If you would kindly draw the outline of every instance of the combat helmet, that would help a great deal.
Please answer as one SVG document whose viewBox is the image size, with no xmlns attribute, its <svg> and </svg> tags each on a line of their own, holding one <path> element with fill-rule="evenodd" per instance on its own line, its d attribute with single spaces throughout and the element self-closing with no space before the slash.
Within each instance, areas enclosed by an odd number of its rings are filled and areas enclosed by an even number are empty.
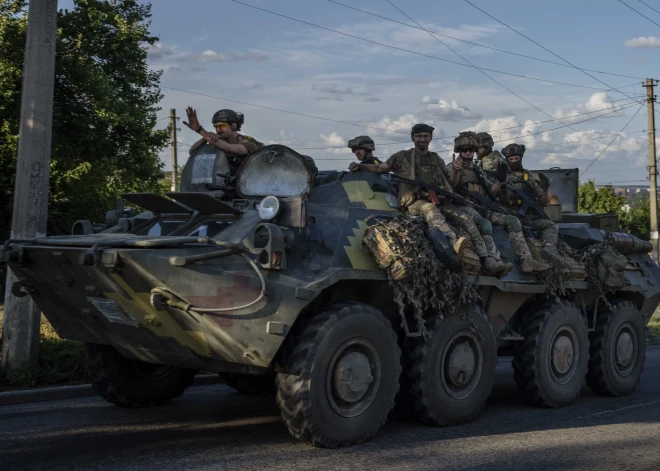
<svg viewBox="0 0 660 471">
<path fill-rule="evenodd" d="M 488 155 L 484 157 L 481 161 L 481 167 L 484 172 L 489 175 L 495 177 L 500 181 L 504 181 L 509 168 L 507 163 L 505 159 L 499 151 L 493 151 Z"/>
<path fill-rule="evenodd" d="M 514 144 L 516 143 L 507 145 L 501 152 L 507 158 L 511 156 L 518 156 L 523 157 L 525 150 L 525 145 L 521 144 Z"/>
<path fill-rule="evenodd" d="M 476 135 L 479 146 L 485 148 L 490 148 L 494 147 L 494 142 L 492 137 L 489 133 L 485 132 L 481 132 Z"/>
<path fill-rule="evenodd" d="M 372 152 L 375 151 L 375 144 L 373 140 L 368 136 L 359 136 L 349 141 L 349 147 L 354 148 L 363 148 L 368 150 Z M 351 144 L 352 141 L 352 146 Z"/>
<path fill-rule="evenodd" d="M 471 147 L 474 151 L 478 150 L 479 143 L 476 134 L 472 131 L 467 131 L 465 132 L 461 132 L 458 137 L 454 141 L 454 152 L 459 152 L 460 147 Z"/>
<path fill-rule="evenodd" d="M 236 122 L 237 124 L 237 130 L 240 130 L 242 125 L 244 122 L 244 115 L 241 113 L 233 110 L 227 109 L 221 109 L 214 114 L 212 119 L 212 123 L 223 122 L 230 124 Z"/>
</svg>

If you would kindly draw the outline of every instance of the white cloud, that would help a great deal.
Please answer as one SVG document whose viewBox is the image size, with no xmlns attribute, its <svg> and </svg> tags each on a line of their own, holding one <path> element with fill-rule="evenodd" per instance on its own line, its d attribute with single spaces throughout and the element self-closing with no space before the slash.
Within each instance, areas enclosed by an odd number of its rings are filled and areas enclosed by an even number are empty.
<svg viewBox="0 0 660 471">
<path fill-rule="evenodd" d="M 660 37 L 651 36 L 647 37 L 640 37 L 628 40 L 624 42 L 625 47 L 634 48 L 660 48 Z"/>
<path fill-rule="evenodd" d="M 419 113 L 425 118 L 454 121 L 454 120 L 477 119 L 483 117 L 478 113 L 472 111 L 468 108 L 460 105 L 457 100 L 447 101 L 442 99 L 425 96 L 421 99 L 421 103 L 425 105 Z"/>
<path fill-rule="evenodd" d="M 390 136 L 397 135 L 403 136 L 402 130 L 409 134 L 412 126 L 423 121 L 417 116 L 413 114 L 405 114 L 396 119 L 392 119 L 387 116 L 376 122 L 370 123 L 368 124 L 374 128 L 383 128 L 381 129 L 370 129 L 369 131 L 375 134 L 386 135 Z M 432 121 L 425 122 L 431 126 L 435 123 Z"/>
<path fill-rule="evenodd" d="M 221 53 L 211 50 L 207 50 L 200 54 L 192 54 L 188 56 L 184 56 L 182 60 L 193 60 L 197 62 L 232 62 L 247 61 L 260 62 L 266 60 L 266 54 L 260 51 L 253 51 L 246 53 L 237 53 L 233 52 Z"/>
<path fill-rule="evenodd" d="M 164 59 L 165 57 L 173 55 L 173 50 L 169 47 L 159 42 L 147 46 L 147 52 L 149 59 L 156 60 Z"/>
<path fill-rule="evenodd" d="M 495 141 L 495 148 L 502 148 L 511 143 L 521 143 L 530 148 L 536 144 L 537 138 L 543 141 L 549 139 L 541 137 L 548 133 L 532 135 L 538 131 L 539 125 L 530 120 L 520 123 L 515 116 L 509 116 L 500 118 L 479 121 L 475 126 L 465 130 L 472 130 L 476 132 L 489 132 Z"/>
<path fill-rule="evenodd" d="M 327 149 L 327 152 L 342 154 L 350 154 L 351 150 L 347 147 L 346 147 L 348 140 L 344 138 L 336 132 L 332 132 L 331 134 L 327 136 L 323 134 L 319 134 L 322 140 L 328 147 L 339 147 L 332 149 Z"/>
<path fill-rule="evenodd" d="M 623 111 L 614 111 L 627 104 L 618 103 L 614 103 L 611 97 L 605 92 L 597 92 L 592 95 L 586 103 L 580 104 L 571 110 L 557 109 L 553 114 L 553 118 L 564 120 L 568 122 L 582 121 L 588 119 L 602 116 L 602 118 L 607 118 L 620 117 Z M 586 116 L 585 113 L 593 113 Z"/>
</svg>

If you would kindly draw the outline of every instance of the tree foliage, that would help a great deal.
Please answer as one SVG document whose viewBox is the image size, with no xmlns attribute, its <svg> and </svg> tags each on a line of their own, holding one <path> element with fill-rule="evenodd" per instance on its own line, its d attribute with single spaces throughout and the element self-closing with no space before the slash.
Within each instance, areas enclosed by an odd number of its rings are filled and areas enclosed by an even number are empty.
<svg viewBox="0 0 660 471">
<path fill-rule="evenodd" d="M 648 198 L 648 192 L 645 192 L 646 198 L 642 195 L 630 197 L 619 196 L 614 193 L 614 189 L 610 186 L 596 189 L 593 180 L 580 186 L 578 193 L 578 210 L 582 213 L 612 213 L 618 215 L 620 227 L 626 229 L 632 234 L 644 240 L 649 240 L 650 234 L 650 202 Z M 633 202 L 632 208 L 627 213 L 622 209 L 627 201 Z"/>
<path fill-rule="evenodd" d="M 51 162 L 48 234 L 69 233 L 73 222 L 78 219 L 104 220 L 106 211 L 114 206 L 114 201 L 119 193 L 131 191 L 162 191 L 162 164 L 157 155 L 168 142 L 168 129 L 155 130 L 158 104 L 162 96 L 159 89 L 160 71 L 149 71 L 147 64 L 147 47 L 159 39 L 149 34 L 150 5 L 141 5 L 135 0 L 75 0 L 73 9 L 58 11 Z M 0 0 L 0 166 L 0 238 L 7 239 L 10 226 L 16 162 L 23 60 L 27 27 L 27 8 L 25 0 Z"/>
</svg>

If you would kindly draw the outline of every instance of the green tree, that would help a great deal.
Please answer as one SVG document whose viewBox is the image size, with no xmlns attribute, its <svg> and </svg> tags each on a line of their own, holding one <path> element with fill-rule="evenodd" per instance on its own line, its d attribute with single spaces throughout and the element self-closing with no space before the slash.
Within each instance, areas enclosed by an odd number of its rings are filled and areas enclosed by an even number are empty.
<svg viewBox="0 0 660 471">
<path fill-rule="evenodd" d="M 613 187 L 607 186 L 602 188 L 596 189 L 593 181 L 589 181 L 579 187 L 578 194 L 578 210 L 582 213 L 613 213 L 620 217 L 623 213 L 622 206 L 626 204 L 626 197 L 615 195 Z"/>
<path fill-rule="evenodd" d="M 58 16 L 48 230 L 49 234 L 69 233 L 73 221 L 81 218 L 102 221 L 120 192 L 135 191 L 162 191 L 162 164 L 157 154 L 167 143 L 169 134 L 167 129 L 156 130 L 158 105 L 162 97 L 159 86 L 161 71 L 150 71 L 147 65 L 147 48 L 159 39 L 149 34 L 150 5 L 142 5 L 134 0 L 75 0 L 73 10 L 59 10 Z M 16 163 L 23 61 L 27 24 L 26 0 L 0 0 L 0 169 L 0 240 L 9 236 Z"/>
<path fill-rule="evenodd" d="M 630 233 L 643 240 L 649 240 L 650 236 L 650 202 L 648 199 L 641 202 L 639 206 L 635 208 L 633 208 L 620 219 L 620 225 L 628 230 Z"/>
</svg>

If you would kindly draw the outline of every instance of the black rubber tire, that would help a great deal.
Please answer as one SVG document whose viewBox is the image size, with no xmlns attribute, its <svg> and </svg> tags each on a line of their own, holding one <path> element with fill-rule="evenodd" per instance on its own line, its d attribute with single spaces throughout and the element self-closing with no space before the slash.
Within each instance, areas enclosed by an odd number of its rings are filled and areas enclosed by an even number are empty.
<svg viewBox="0 0 660 471">
<path fill-rule="evenodd" d="M 88 372 L 92 385 L 102 398 L 109 402 L 122 407 L 143 407 L 163 405 L 182 395 L 185 389 L 192 384 L 196 371 L 179 367 L 163 368 L 157 377 L 149 378 L 144 374 L 137 373 L 140 368 L 144 370 L 163 365 L 154 365 L 128 359 L 120 355 L 113 346 L 87 343 L 85 349 Z"/>
<path fill-rule="evenodd" d="M 221 375 L 226 385 L 234 389 L 241 394 L 246 395 L 257 395 L 270 396 L 275 394 L 276 390 L 274 382 L 276 376 L 272 373 L 268 373 L 260 375 L 243 374 L 235 373 L 225 373 Z"/>
<path fill-rule="evenodd" d="M 524 315 L 518 331 L 525 339 L 516 343 L 513 360 L 514 376 L 520 395 L 528 404 L 544 407 L 561 407 L 569 404 L 579 395 L 587 369 L 589 357 L 589 346 L 588 333 L 583 316 L 574 303 L 564 300 L 540 305 Z M 577 348 L 572 348 L 573 353 L 569 370 L 563 384 L 559 384 L 553 377 L 551 361 L 551 343 L 560 329 L 570 329 L 574 335 L 573 343 L 577 343 Z M 577 353 L 577 362 L 574 361 L 575 355 Z"/>
<path fill-rule="evenodd" d="M 426 423 L 442 426 L 456 425 L 472 420 L 483 408 L 487 399 L 491 394 L 496 372 L 497 360 L 497 343 L 490 320 L 481 306 L 475 305 L 472 312 L 472 319 L 453 316 L 443 319 L 435 318 L 428 327 L 429 332 L 427 340 L 420 338 L 410 338 L 406 340 L 406 362 L 404 386 L 406 390 L 404 398 L 408 401 L 413 413 Z M 469 391 L 450 393 L 452 383 L 446 379 L 449 371 L 445 357 L 457 344 L 469 345 L 471 342 L 473 346 L 471 350 L 474 354 L 474 376 L 469 382 Z M 458 335 L 458 343 L 454 341 Z"/>
<path fill-rule="evenodd" d="M 395 333 L 390 322 L 377 310 L 367 305 L 358 303 L 343 303 L 329 306 L 315 315 L 308 323 L 289 335 L 282 358 L 282 372 L 276 375 L 277 401 L 283 419 L 292 436 L 316 446 L 334 448 L 363 442 L 373 437 L 386 421 L 399 388 L 399 377 L 401 372 L 400 353 Z M 342 416 L 333 408 L 328 373 L 334 358 L 348 342 L 360 341 L 365 338 L 377 353 L 380 366 L 379 381 L 369 385 L 366 394 L 374 396 L 366 410 L 352 417 Z"/>
<path fill-rule="evenodd" d="M 602 309 L 597 315 L 595 331 L 590 334 L 590 356 L 588 372 L 586 378 L 588 385 L 593 392 L 600 395 L 618 397 L 632 394 L 636 388 L 643 372 L 645 359 L 645 332 L 641 314 L 631 301 L 621 300 L 612 302 L 612 309 Z M 620 371 L 615 364 L 617 334 L 624 328 L 631 339 L 633 348 L 632 359 L 633 363 L 624 371 Z"/>
</svg>

